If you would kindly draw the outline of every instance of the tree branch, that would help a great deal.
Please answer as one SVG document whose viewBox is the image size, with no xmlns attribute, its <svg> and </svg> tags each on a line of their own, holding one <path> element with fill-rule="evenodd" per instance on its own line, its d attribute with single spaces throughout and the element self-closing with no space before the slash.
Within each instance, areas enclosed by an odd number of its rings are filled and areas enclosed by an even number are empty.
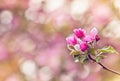
<svg viewBox="0 0 120 81">
<path fill-rule="evenodd" d="M 88 58 L 94 62 L 98 64 L 104 69 L 110 72 L 115 74 L 120 75 L 120 73 L 114 71 L 106 67 L 101 63 L 100 62 L 96 62 L 96 60 L 92 58 L 90 54 L 88 52 Z"/>
</svg>

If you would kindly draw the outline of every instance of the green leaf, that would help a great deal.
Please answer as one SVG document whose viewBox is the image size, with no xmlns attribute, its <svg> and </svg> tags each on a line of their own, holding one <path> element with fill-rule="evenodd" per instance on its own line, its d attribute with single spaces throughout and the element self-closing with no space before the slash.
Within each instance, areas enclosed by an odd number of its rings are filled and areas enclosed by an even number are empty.
<svg viewBox="0 0 120 81">
<path fill-rule="evenodd" d="M 73 46 L 69 45 L 67 46 L 69 50 L 75 50 L 75 48 Z"/>
<path fill-rule="evenodd" d="M 100 55 L 95 57 L 96 62 L 100 62 L 100 60 L 105 58 L 107 56 L 104 55 Z"/>
<path fill-rule="evenodd" d="M 80 62 L 83 63 L 87 63 L 88 61 L 88 57 L 87 59 L 86 55 L 81 55 L 80 58 Z"/>
<path fill-rule="evenodd" d="M 101 58 L 102 57 L 98 56 L 95 58 L 96 62 L 100 62 Z"/>
<path fill-rule="evenodd" d="M 74 61 L 77 62 L 84 63 L 88 63 L 89 60 L 88 59 L 86 55 L 74 55 Z"/>
<path fill-rule="evenodd" d="M 90 48 L 90 54 L 94 54 L 93 55 L 95 54 L 95 49 L 94 48 Z"/>
<path fill-rule="evenodd" d="M 107 56 L 104 55 L 100 55 L 100 58 L 103 59 L 107 57 Z"/>
<path fill-rule="evenodd" d="M 76 55 L 80 54 L 79 51 L 73 50 L 70 52 L 70 55 Z"/>
<path fill-rule="evenodd" d="M 101 49 L 96 50 L 100 53 L 114 53 L 118 54 L 118 53 L 112 46 L 109 46 L 105 47 L 101 48 L 103 49 Z"/>
</svg>

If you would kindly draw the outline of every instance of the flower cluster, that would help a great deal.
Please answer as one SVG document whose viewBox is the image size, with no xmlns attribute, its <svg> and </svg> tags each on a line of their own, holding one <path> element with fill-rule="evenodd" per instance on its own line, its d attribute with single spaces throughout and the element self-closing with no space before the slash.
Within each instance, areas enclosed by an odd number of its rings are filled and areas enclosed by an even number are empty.
<svg viewBox="0 0 120 81">
<path fill-rule="evenodd" d="M 80 63 L 89 62 L 91 60 L 98 63 L 98 61 L 99 63 L 101 59 L 104 58 L 106 53 L 117 53 L 115 49 L 111 46 L 106 46 L 100 49 L 98 49 L 97 44 L 97 43 L 100 39 L 98 35 L 98 30 L 95 28 L 91 29 L 90 33 L 88 34 L 87 35 L 86 30 L 79 28 L 78 29 L 74 29 L 73 32 L 73 34 L 67 37 L 66 40 L 68 45 L 68 49 L 70 49 L 71 53 L 69 54 L 73 55 L 73 56 L 75 60 L 75 62 L 82 62 Z"/>
<path fill-rule="evenodd" d="M 85 52 L 88 48 L 89 47 L 88 44 L 93 43 L 91 42 L 97 41 L 101 38 L 98 37 L 98 32 L 96 28 L 94 28 L 90 31 L 90 35 L 87 35 L 85 30 L 80 28 L 79 29 L 75 29 L 73 30 L 74 34 L 66 38 L 67 43 L 72 46 L 76 48 L 76 50 L 81 50 L 79 51 Z"/>
</svg>

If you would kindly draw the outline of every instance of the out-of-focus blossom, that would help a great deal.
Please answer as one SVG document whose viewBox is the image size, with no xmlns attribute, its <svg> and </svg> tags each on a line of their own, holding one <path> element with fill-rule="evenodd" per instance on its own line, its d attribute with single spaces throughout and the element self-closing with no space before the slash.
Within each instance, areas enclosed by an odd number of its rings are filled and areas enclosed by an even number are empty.
<svg viewBox="0 0 120 81">
<path fill-rule="evenodd" d="M 1 21 L 0 30 L 0 35 L 2 35 L 10 31 L 12 31 L 18 28 L 18 26 L 20 22 L 18 21 L 20 21 L 18 17 L 14 16 L 11 12 L 12 11 L 5 10 L 1 12 L 3 13 L 0 14 L 0 23 Z"/>
<path fill-rule="evenodd" d="M 53 72 L 53 73 L 58 74 L 60 71 L 59 67 L 61 66 L 61 57 L 63 53 L 64 55 L 64 51 L 63 51 L 65 47 L 62 41 L 64 40 L 60 38 L 62 37 L 58 36 L 54 36 L 51 38 L 49 38 L 49 42 L 50 42 L 48 47 L 44 47 L 46 48 L 42 50 L 37 50 L 39 51 L 35 54 L 37 54 L 35 58 L 35 60 L 39 67 L 40 66 L 47 66 L 54 71 Z M 49 62 L 48 60 L 49 58 Z"/>
<path fill-rule="evenodd" d="M 12 41 L 11 41 L 9 49 L 14 52 L 19 52 L 17 51 L 26 53 L 30 53 L 34 54 L 32 52 L 34 51 L 36 47 L 36 43 L 35 42 L 32 38 L 33 37 L 31 37 L 27 34 L 23 33 L 25 34 L 20 35 L 22 34 L 18 35 L 16 33 L 16 36 L 13 36 Z M 22 42 L 21 43 L 21 41 L 22 41 Z"/>
<path fill-rule="evenodd" d="M 23 61 L 20 65 L 20 71 L 27 77 L 35 77 L 36 72 L 37 68 L 37 66 L 33 60 L 27 60 Z"/>
<path fill-rule="evenodd" d="M 111 21 L 107 27 L 103 30 L 103 35 L 106 37 L 111 37 L 117 39 L 119 39 L 120 37 L 120 31 L 119 33 L 120 29 L 120 21 L 116 19 L 116 20 Z"/>
<path fill-rule="evenodd" d="M 119 9 L 120 11 L 120 0 L 114 0 L 113 2 L 115 7 Z"/>
<path fill-rule="evenodd" d="M 73 1 L 72 1 L 70 9 L 72 11 L 70 11 L 73 18 L 77 19 L 78 20 L 79 20 L 81 15 L 82 15 L 86 12 L 90 5 L 89 2 L 89 0 L 75 0 Z"/>
<path fill-rule="evenodd" d="M 39 69 L 38 74 L 39 77 L 41 81 L 50 81 L 53 77 L 53 75 L 52 70 L 48 67 L 43 67 Z"/>
<path fill-rule="evenodd" d="M 45 66 L 46 65 L 48 61 L 47 62 L 47 58 L 45 54 L 48 54 L 46 53 L 41 51 L 40 54 L 37 55 L 35 59 L 37 64 L 40 66 Z"/>
<path fill-rule="evenodd" d="M 34 22 L 43 24 L 45 22 L 46 18 L 46 13 L 45 13 L 40 9 L 35 10 L 30 8 L 29 8 L 25 11 L 25 15 L 26 19 Z"/>
<path fill-rule="evenodd" d="M 36 63 L 40 66 L 47 66 L 51 68 L 51 69 L 55 71 L 52 71 L 57 74 L 58 73 L 60 69 L 59 68 L 61 63 L 60 59 L 61 61 L 60 57 L 61 59 L 61 54 L 60 56 L 61 52 L 59 48 L 58 50 L 59 47 L 54 46 L 57 48 L 53 49 L 54 48 L 50 49 L 46 49 L 46 51 L 41 51 L 35 58 Z M 48 60 L 49 58 L 49 62 Z M 60 46 L 60 48 L 61 48 L 61 47 Z"/>
<path fill-rule="evenodd" d="M 59 30 L 65 27 L 66 27 L 70 26 L 68 27 L 73 28 L 74 25 L 75 27 L 75 22 L 69 13 L 67 9 L 60 8 L 58 9 L 53 11 L 49 13 L 47 20 L 47 23 L 51 23 L 53 25 L 52 27 L 52 29 L 54 25 L 54 28 L 58 30 Z"/>
<path fill-rule="evenodd" d="M 21 40 L 22 42 L 20 44 L 20 50 L 24 51 L 25 52 L 30 52 L 35 51 L 33 50 L 37 47 L 36 46 L 35 42 L 30 39 L 25 39 Z"/>
<path fill-rule="evenodd" d="M 0 22 L 3 24 L 10 24 L 12 22 L 13 18 L 13 16 L 12 12 L 8 10 L 5 10 L 1 12 L 0 17 Z"/>
<path fill-rule="evenodd" d="M 16 16 L 13 17 L 10 27 L 10 30 L 14 30 L 17 29 L 20 24 L 20 21 L 18 17 Z"/>
<path fill-rule="evenodd" d="M 93 5 L 92 16 L 94 25 L 97 25 L 95 24 L 100 25 L 104 25 L 108 23 L 110 21 L 111 17 L 111 10 L 109 9 L 110 8 L 104 5 L 99 5 L 94 7 Z"/>
<path fill-rule="evenodd" d="M 47 12 L 50 12 L 55 10 L 58 9 L 64 5 L 65 1 L 66 0 L 46 0 L 46 7 L 45 8 Z"/>
<path fill-rule="evenodd" d="M 3 61 L 8 59 L 9 55 L 8 51 L 4 44 L 1 42 L 0 43 L 0 61 Z"/>
<path fill-rule="evenodd" d="M 38 17 L 39 13 L 35 11 L 30 9 L 29 7 L 25 12 L 25 17 L 29 20 L 31 20 L 35 21 Z"/>
<path fill-rule="evenodd" d="M 8 27 L 10 26 L 0 25 L 0 35 L 4 35 L 5 33 L 9 31 L 10 28 Z"/>
<path fill-rule="evenodd" d="M 41 8 L 42 6 L 42 2 L 45 0 L 29 0 L 28 7 L 32 9 L 33 10 L 37 10 Z"/>
</svg>

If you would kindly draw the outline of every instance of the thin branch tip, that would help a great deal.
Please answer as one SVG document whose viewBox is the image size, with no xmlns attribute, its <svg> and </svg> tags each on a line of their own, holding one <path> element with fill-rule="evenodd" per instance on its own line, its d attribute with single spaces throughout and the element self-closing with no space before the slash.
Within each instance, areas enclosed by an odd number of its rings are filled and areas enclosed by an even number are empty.
<svg viewBox="0 0 120 81">
<path fill-rule="evenodd" d="M 92 58 L 90 54 L 88 54 L 88 58 L 94 62 L 100 65 L 103 69 L 115 74 L 120 75 L 120 73 L 114 71 L 106 67 L 100 62 L 96 62 L 96 60 Z"/>
</svg>

